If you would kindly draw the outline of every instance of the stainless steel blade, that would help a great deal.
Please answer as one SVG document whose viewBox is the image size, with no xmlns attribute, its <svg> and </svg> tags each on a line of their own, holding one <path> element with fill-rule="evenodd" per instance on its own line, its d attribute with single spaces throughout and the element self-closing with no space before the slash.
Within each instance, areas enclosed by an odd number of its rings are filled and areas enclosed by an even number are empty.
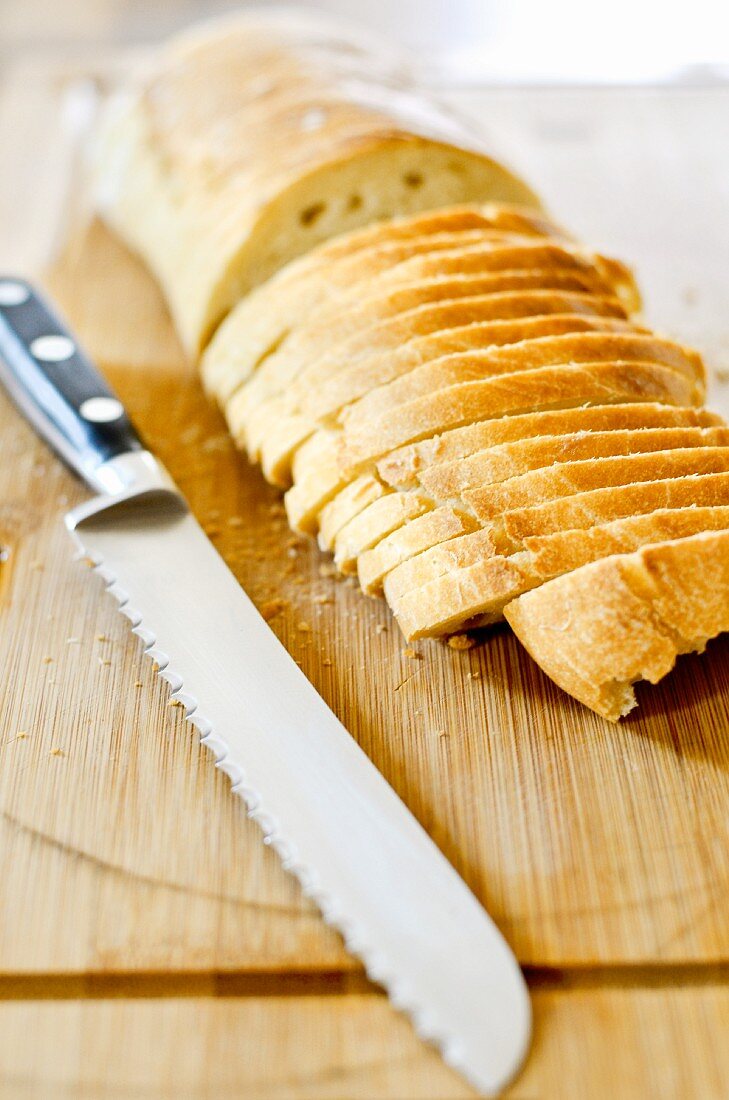
<svg viewBox="0 0 729 1100">
<path fill-rule="evenodd" d="M 341 930 L 348 948 L 363 960 L 369 977 L 387 989 L 394 1004 L 409 1014 L 419 1034 L 439 1047 L 445 1060 L 487 1095 L 499 1091 L 516 1072 L 524 1056 L 530 1036 L 530 1002 L 519 966 L 493 922 L 429 837 L 310 684 L 256 610 L 180 498 L 172 493 L 151 493 L 119 504 L 100 497 L 70 514 L 67 523 L 117 599 L 208 746 L 272 844 L 332 925 Z"/>
</svg>

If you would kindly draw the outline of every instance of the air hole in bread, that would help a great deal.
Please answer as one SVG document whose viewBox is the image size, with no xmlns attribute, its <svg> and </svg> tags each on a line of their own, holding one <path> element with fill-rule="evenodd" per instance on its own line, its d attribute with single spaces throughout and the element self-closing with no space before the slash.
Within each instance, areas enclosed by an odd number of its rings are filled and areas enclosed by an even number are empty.
<svg viewBox="0 0 729 1100">
<path fill-rule="evenodd" d="M 349 198 L 347 205 L 347 210 L 350 212 L 354 212 L 360 209 L 363 204 L 363 200 L 360 194 L 352 194 Z"/>
<path fill-rule="evenodd" d="M 326 204 L 322 202 L 313 204 L 302 211 L 299 216 L 299 221 L 302 226 L 309 227 L 315 224 L 316 222 L 326 210 Z"/>
<path fill-rule="evenodd" d="M 413 189 L 417 189 L 421 187 L 424 181 L 422 175 L 416 172 L 409 172 L 403 175 L 403 181 L 405 185 Z"/>
</svg>

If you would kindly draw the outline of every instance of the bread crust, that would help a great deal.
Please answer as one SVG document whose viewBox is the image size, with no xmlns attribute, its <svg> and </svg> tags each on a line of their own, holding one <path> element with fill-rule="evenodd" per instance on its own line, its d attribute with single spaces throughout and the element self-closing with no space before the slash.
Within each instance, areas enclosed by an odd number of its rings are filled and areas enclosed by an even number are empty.
<svg viewBox="0 0 729 1100">
<path fill-rule="evenodd" d="M 505 416 L 576 408 L 580 406 L 657 402 L 683 407 L 699 404 L 701 395 L 695 384 L 671 369 L 655 364 L 632 363 L 627 365 L 604 362 L 588 370 L 585 365 L 549 367 L 455 385 L 392 410 L 366 429 L 349 430 L 346 409 L 341 417 L 344 431 L 338 445 L 340 466 L 346 472 L 376 461 L 395 449 L 477 421 Z"/>
<path fill-rule="evenodd" d="M 186 35 L 184 51 L 174 41 L 124 92 L 109 111 L 98 143 L 96 185 L 98 205 L 109 222 L 147 261 L 164 288 L 183 342 L 193 355 L 204 346 L 219 320 L 251 287 L 323 239 L 389 215 L 473 200 L 502 199 L 539 207 L 533 192 L 511 173 L 474 148 L 466 149 L 465 130 L 449 122 L 436 109 L 424 108 L 408 88 L 398 97 L 376 57 L 366 73 L 361 61 L 352 61 L 285 32 L 261 14 L 195 38 Z M 257 82 L 286 80 L 286 91 L 263 108 L 254 90 Z"/>
<path fill-rule="evenodd" d="M 320 303 L 334 278 L 338 283 L 341 261 L 392 245 L 413 240 L 444 238 L 455 233 L 488 233 L 527 237 L 547 237 L 566 241 L 570 239 L 566 231 L 535 211 L 528 208 L 486 203 L 448 207 L 379 222 L 325 241 L 287 265 L 241 300 L 222 323 L 201 360 L 201 370 L 205 389 L 223 405 L 237 387 L 250 376 L 261 358 Z"/>
<path fill-rule="evenodd" d="M 729 531 L 710 532 L 645 547 L 635 553 L 608 557 L 551 581 L 511 602 L 504 613 L 518 638 L 543 670 L 563 689 L 609 721 L 616 721 L 630 711 L 636 702 L 632 684 L 643 679 L 656 683 L 672 670 L 679 654 L 703 650 L 708 640 L 729 629 Z"/>
<path fill-rule="evenodd" d="M 409 488 L 418 483 L 420 471 L 462 459 L 494 446 L 525 440 L 544 435 L 572 434 L 576 432 L 622 430 L 662 427 L 699 427 L 724 426 L 721 417 L 703 408 L 683 408 L 653 403 L 638 403 L 625 405 L 587 406 L 476 422 L 398 449 L 378 461 L 377 470 L 381 480 L 395 488 Z"/>
<path fill-rule="evenodd" d="M 315 318 L 268 358 L 246 385 L 235 391 L 225 406 L 226 417 L 237 424 L 238 435 L 246 440 L 251 459 L 257 460 L 260 447 L 259 417 L 264 406 L 269 423 L 278 411 L 287 412 L 279 397 L 311 363 L 324 357 L 335 365 L 344 361 L 353 362 L 393 347 L 394 328 L 385 323 L 400 316 L 412 335 L 420 335 L 422 316 L 414 312 L 425 306 L 476 297 L 484 299 L 481 307 L 483 319 L 499 320 L 566 311 L 625 320 L 626 314 L 618 299 L 599 292 L 590 273 L 556 268 L 548 270 L 534 269 L 434 277 L 400 285 L 392 289 L 378 289 L 336 319 L 336 341 L 332 347 L 332 317 Z"/>
<path fill-rule="evenodd" d="M 469 458 L 434 466 L 422 472 L 418 479 L 420 485 L 434 500 L 445 501 L 460 497 L 465 491 L 500 483 L 546 467 L 551 469 L 560 464 L 679 448 L 729 445 L 729 428 L 673 427 L 657 427 L 544 436 L 500 445 L 474 454 Z"/>
<path fill-rule="evenodd" d="M 729 471 L 729 447 L 700 445 L 656 452 L 640 453 L 563 463 L 552 467 L 538 469 L 485 488 L 465 491 L 461 496 L 483 524 L 508 512 L 594 489 L 619 485 L 662 480 L 688 475 Z"/>
<path fill-rule="evenodd" d="M 454 629 L 478 617 L 482 622 L 499 620 L 508 601 L 552 579 L 604 557 L 634 551 L 645 545 L 684 537 L 711 530 L 726 530 L 729 526 L 729 506 L 710 509 L 689 508 L 651 513 L 644 516 L 624 518 L 602 526 L 580 531 L 566 531 L 543 541 L 541 553 L 534 553 L 529 547 L 510 556 L 474 554 L 474 548 L 463 546 L 458 557 L 463 562 L 448 568 L 434 555 L 420 571 L 415 560 L 410 571 L 409 586 L 402 573 L 398 579 L 397 596 L 393 585 L 389 590 L 393 608 L 400 624 L 409 640 Z"/>
</svg>

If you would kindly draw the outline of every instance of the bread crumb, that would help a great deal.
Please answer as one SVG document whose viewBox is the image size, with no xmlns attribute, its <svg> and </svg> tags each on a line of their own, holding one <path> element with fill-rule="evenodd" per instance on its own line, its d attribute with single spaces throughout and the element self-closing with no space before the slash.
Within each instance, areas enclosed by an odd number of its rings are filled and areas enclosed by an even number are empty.
<svg viewBox="0 0 729 1100">
<path fill-rule="evenodd" d="M 714 373 L 716 380 L 722 384 L 726 384 L 729 383 L 729 368 L 715 368 Z"/>
<path fill-rule="evenodd" d="M 403 651 L 403 655 L 407 658 L 413 660 L 422 660 L 424 656 L 411 647 L 406 647 Z"/>
<path fill-rule="evenodd" d="M 100 642 L 104 642 L 108 640 L 107 636 L 102 633 L 100 633 L 95 636 L 96 640 Z"/>
<path fill-rule="evenodd" d="M 310 632 L 312 628 L 308 622 L 302 621 L 297 625 L 297 629 L 301 632 Z"/>
<path fill-rule="evenodd" d="M 321 661 L 322 666 L 327 667 L 331 667 L 333 663 L 332 659 L 326 658 Z"/>
<path fill-rule="evenodd" d="M 98 660 L 100 665 L 105 666 L 110 666 L 112 662 L 109 658 L 103 658 L 99 657 Z"/>
<path fill-rule="evenodd" d="M 59 747 L 55 746 L 50 751 L 50 755 L 58 757 L 64 755 L 63 750 Z"/>
<path fill-rule="evenodd" d="M 184 705 L 181 700 L 177 699 L 170 699 L 168 702 L 168 706 L 175 707 L 180 707 Z"/>
<path fill-rule="evenodd" d="M 334 602 L 333 597 L 325 594 L 318 594 L 313 597 L 313 603 L 321 605 L 327 604 L 331 604 Z"/>
<path fill-rule="evenodd" d="M 478 669 L 467 673 L 469 679 L 481 679 L 481 673 Z"/>
<path fill-rule="evenodd" d="M 286 609 L 288 605 L 284 599 L 278 598 L 274 598 L 265 602 L 259 607 L 259 611 L 266 622 L 270 621 Z"/>
<path fill-rule="evenodd" d="M 375 631 L 377 634 L 381 634 L 387 631 L 387 627 L 382 624 L 376 624 Z"/>
<path fill-rule="evenodd" d="M 461 634 L 457 635 L 453 635 L 447 639 L 447 645 L 452 649 L 460 651 L 471 649 L 476 644 L 475 640 L 467 635 Z"/>
<path fill-rule="evenodd" d="M 26 731 L 22 730 L 17 733 L 15 739 L 20 740 L 27 739 L 29 735 Z"/>
<path fill-rule="evenodd" d="M 139 688 L 143 686 L 143 681 L 139 680 L 138 680 L 134 682 L 134 686 L 135 688 Z"/>
<path fill-rule="evenodd" d="M 43 659 L 43 664 L 48 664 L 53 663 L 53 658 L 50 656 L 44 656 Z"/>
</svg>

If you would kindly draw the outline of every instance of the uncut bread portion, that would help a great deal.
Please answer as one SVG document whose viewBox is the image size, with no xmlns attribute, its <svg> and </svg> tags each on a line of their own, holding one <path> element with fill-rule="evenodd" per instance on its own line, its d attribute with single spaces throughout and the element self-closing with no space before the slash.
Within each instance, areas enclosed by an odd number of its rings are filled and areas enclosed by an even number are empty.
<svg viewBox="0 0 729 1100">
<path fill-rule="evenodd" d="M 146 261 L 161 282 L 184 344 L 193 355 L 204 346 L 218 322 L 245 293 L 321 240 L 380 219 L 463 202 L 497 200 L 539 207 L 533 192 L 514 175 L 484 154 L 458 123 L 414 94 L 398 63 L 385 63 L 382 55 L 356 53 L 321 30 L 321 22 L 290 15 L 284 20 L 260 13 L 228 19 L 180 36 L 136 74 L 108 111 L 97 143 L 96 200 L 106 219 Z M 267 106 L 260 86 L 285 81 L 286 93 Z"/>
<path fill-rule="evenodd" d="M 397 449 L 378 461 L 377 472 L 382 481 L 394 488 L 408 488 L 418 484 L 420 473 L 436 465 L 442 465 L 463 459 L 496 445 L 526 440 L 536 436 L 569 435 L 577 432 L 623 430 L 663 427 L 700 427 L 725 426 L 722 417 L 704 408 L 681 408 L 654 403 L 637 403 L 624 405 L 590 406 L 481 421 Z M 334 433 L 328 433 L 327 446 L 334 447 Z M 324 462 L 325 448 L 322 439 L 320 461 Z"/>
<path fill-rule="evenodd" d="M 608 557 L 554 580 L 510 603 L 504 613 L 518 638 L 538 664 L 559 686 L 609 721 L 617 721 L 636 705 L 632 684 L 641 679 L 657 684 L 674 666 L 679 654 L 703 651 L 708 640 L 729 629 L 729 531 L 710 532 L 645 547 L 635 553 Z"/>
<path fill-rule="evenodd" d="M 353 430 L 348 426 L 346 409 L 342 414 L 343 432 L 337 443 L 339 465 L 348 477 L 380 459 L 395 449 L 470 423 L 504 416 L 574 408 L 584 405 L 599 405 L 658 402 L 678 406 L 699 405 L 701 391 L 691 380 L 667 367 L 636 362 L 629 364 L 604 363 L 587 369 L 585 365 L 549 367 L 472 382 L 458 384 L 408 403 L 383 415 L 373 424 Z"/>
<path fill-rule="evenodd" d="M 566 241 L 570 239 L 567 232 L 534 210 L 498 204 L 483 204 L 448 207 L 374 224 L 327 240 L 290 263 L 240 301 L 221 324 L 201 359 L 201 373 L 206 390 L 223 405 L 234 390 L 252 374 L 263 357 L 277 347 L 283 339 L 320 305 L 332 287 L 341 285 L 342 262 L 380 250 L 389 245 L 408 242 L 413 239 L 444 239 L 447 235 L 483 232 L 524 237 L 548 237 Z"/>
<path fill-rule="evenodd" d="M 729 506 L 712 509 L 686 509 L 618 520 L 601 528 L 563 533 L 560 543 L 551 547 L 551 554 L 538 560 L 528 549 L 510 556 L 481 557 L 465 566 L 446 571 L 438 577 L 401 595 L 393 607 L 399 624 L 408 639 L 437 635 L 470 624 L 484 625 L 501 620 L 506 604 L 549 580 L 610 554 L 630 552 L 651 543 L 693 535 L 708 530 L 724 530 L 729 528 Z M 542 568 L 548 560 L 550 571 Z"/>
<path fill-rule="evenodd" d="M 418 480 L 421 487 L 436 501 L 445 502 L 460 497 L 465 491 L 500 483 L 542 468 L 599 458 L 696 446 L 729 446 L 729 427 L 656 427 L 544 436 L 501 445 L 476 453 L 467 459 L 434 466 L 422 472 Z"/>
</svg>

